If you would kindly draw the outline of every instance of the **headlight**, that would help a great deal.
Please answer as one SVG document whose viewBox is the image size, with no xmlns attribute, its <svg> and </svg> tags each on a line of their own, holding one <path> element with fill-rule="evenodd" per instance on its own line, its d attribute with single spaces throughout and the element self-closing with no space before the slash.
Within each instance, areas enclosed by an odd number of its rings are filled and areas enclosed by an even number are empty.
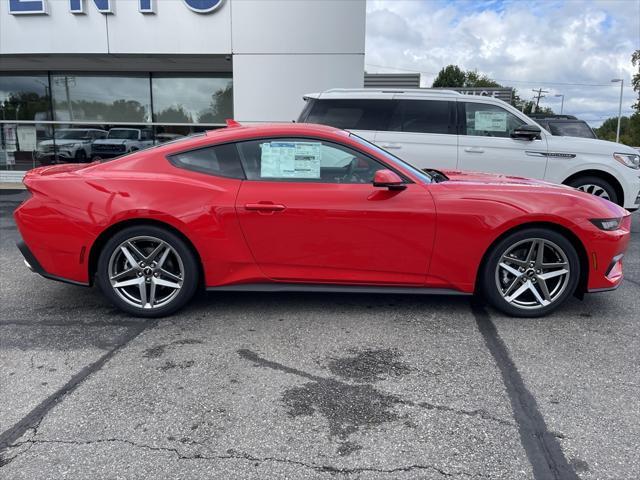
<svg viewBox="0 0 640 480">
<path fill-rule="evenodd" d="M 640 169 L 640 155 L 636 154 L 622 153 L 614 153 L 613 155 L 614 159 L 626 166 L 635 169 Z"/>
<path fill-rule="evenodd" d="M 595 225 L 599 229 L 607 231 L 611 231 L 615 230 L 619 228 L 622 220 L 622 217 L 618 218 L 600 219 L 590 219 L 591 223 Z"/>
</svg>

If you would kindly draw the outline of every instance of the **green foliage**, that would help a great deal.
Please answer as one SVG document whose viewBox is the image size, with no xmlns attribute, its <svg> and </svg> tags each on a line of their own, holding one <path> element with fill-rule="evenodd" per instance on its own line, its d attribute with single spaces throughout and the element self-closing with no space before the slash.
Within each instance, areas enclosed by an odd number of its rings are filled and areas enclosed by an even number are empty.
<svg viewBox="0 0 640 480">
<path fill-rule="evenodd" d="M 493 87 L 494 88 L 501 88 L 503 86 L 483 74 L 480 74 L 476 71 L 467 71 L 465 74 L 465 78 L 464 87 L 487 88 Z"/>
<path fill-rule="evenodd" d="M 536 106 L 535 102 L 531 100 L 532 101 L 527 101 L 522 104 L 518 108 L 523 106 L 522 110 L 526 115 L 533 113 L 539 114 L 540 113 L 549 115 L 553 115 L 554 113 L 553 109 L 549 107 L 544 107 Z"/>
<path fill-rule="evenodd" d="M 636 115 L 640 110 L 640 49 L 634 52 L 631 57 L 632 65 L 637 68 L 636 72 L 632 78 L 632 84 L 633 88 L 638 94 L 636 103 L 632 105 L 632 108 L 636 110 Z"/>
<path fill-rule="evenodd" d="M 30 92 L 18 92 L 10 94 L 3 102 L 0 102 L 0 119 L 11 120 L 35 120 L 36 114 L 40 114 L 37 120 L 49 120 L 50 100 L 48 96 L 41 96 L 36 93 Z"/>
<path fill-rule="evenodd" d="M 500 84 L 491 79 L 487 76 L 476 71 L 469 70 L 465 72 L 455 65 L 449 65 L 441 70 L 436 77 L 432 85 L 433 88 L 488 88 L 492 87 L 497 88 L 503 88 Z"/>
<path fill-rule="evenodd" d="M 631 146 L 640 146 L 640 112 L 636 112 L 630 117 L 625 116 L 621 117 L 620 142 L 621 143 Z M 603 124 L 598 128 L 595 131 L 599 139 L 607 140 L 615 142 L 618 118 L 616 117 L 611 117 L 603 122 Z"/>
<path fill-rule="evenodd" d="M 443 88 L 452 87 L 457 88 L 465 86 L 466 75 L 457 65 L 449 65 L 441 70 L 436 77 L 432 85 L 433 88 Z"/>
</svg>

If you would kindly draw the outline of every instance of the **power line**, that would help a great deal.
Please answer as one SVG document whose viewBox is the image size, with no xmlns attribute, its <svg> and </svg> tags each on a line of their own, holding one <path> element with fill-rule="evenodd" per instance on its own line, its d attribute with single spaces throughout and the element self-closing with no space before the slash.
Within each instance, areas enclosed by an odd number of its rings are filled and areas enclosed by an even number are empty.
<svg viewBox="0 0 640 480">
<path fill-rule="evenodd" d="M 518 80 L 497 78 L 493 78 L 493 80 L 504 82 L 514 83 L 537 84 L 568 86 L 606 87 L 611 86 L 611 83 L 601 84 L 575 83 L 569 82 L 557 82 L 533 80 L 532 81 L 526 80 Z M 365 65 L 372 67 L 382 68 L 394 70 L 398 70 L 415 73 L 421 73 L 427 75 L 437 75 L 437 73 L 405 68 L 380 65 L 366 63 Z M 633 88 L 629 85 L 624 87 L 627 88 Z"/>
</svg>

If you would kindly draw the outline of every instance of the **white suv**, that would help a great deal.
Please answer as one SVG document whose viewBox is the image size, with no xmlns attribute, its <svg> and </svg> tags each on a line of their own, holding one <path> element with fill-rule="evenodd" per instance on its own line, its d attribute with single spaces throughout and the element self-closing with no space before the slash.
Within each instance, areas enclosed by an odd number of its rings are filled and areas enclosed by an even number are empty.
<svg viewBox="0 0 640 480">
<path fill-rule="evenodd" d="M 593 139 L 552 135 L 531 119 L 505 102 L 494 98 L 463 95 L 453 91 L 421 89 L 415 90 L 334 89 L 319 93 L 309 94 L 304 97 L 307 102 L 298 122 L 325 124 L 349 130 L 379 145 L 419 168 L 452 169 L 491 172 L 541 179 L 572 186 L 608 199 L 630 210 L 640 208 L 640 155 L 633 148 L 617 143 Z"/>
</svg>

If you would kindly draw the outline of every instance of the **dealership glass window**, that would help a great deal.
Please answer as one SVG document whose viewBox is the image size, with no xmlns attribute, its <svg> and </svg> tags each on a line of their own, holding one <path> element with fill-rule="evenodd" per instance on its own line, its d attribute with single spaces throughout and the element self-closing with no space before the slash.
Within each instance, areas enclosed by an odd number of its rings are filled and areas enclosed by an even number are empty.
<svg viewBox="0 0 640 480">
<path fill-rule="evenodd" d="M 456 134 L 455 117 L 455 102 L 431 100 L 400 100 L 397 108 L 390 122 L 389 131 L 397 131 L 419 133 L 452 134 Z"/>
<path fill-rule="evenodd" d="M 329 100 L 317 99 L 319 100 L 309 100 L 313 102 L 306 119 L 300 119 L 306 123 L 318 123 L 344 129 L 361 130 L 386 130 L 390 119 L 397 105 L 397 101 L 389 100 L 349 99 Z"/>
<path fill-rule="evenodd" d="M 516 116 L 504 109 L 500 107 L 488 104 L 465 102 L 466 116 L 464 126 L 464 135 L 499 137 L 509 137 L 513 130 L 526 123 Z"/>
<path fill-rule="evenodd" d="M 154 122 L 179 123 L 224 123 L 226 119 L 233 118 L 233 102 L 232 81 L 231 77 L 161 75 L 153 73 L 151 79 L 154 117 Z"/>
<path fill-rule="evenodd" d="M 151 120 L 151 95 L 148 75 L 106 75 L 67 73 L 53 73 L 51 78 L 54 119 L 58 121 L 117 122 L 147 122 Z"/>
<path fill-rule="evenodd" d="M 371 183 L 377 170 L 384 169 L 382 165 L 360 153 L 343 146 L 319 140 L 295 138 L 255 140 L 238 143 L 240 157 L 248 180 L 308 182 L 327 183 Z"/>
<path fill-rule="evenodd" d="M 0 75 L 0 118 L 3 122 L 0 126 L 0 170 L 27 170 L 38 165 L 35 154 L 39 142 L 52 138 L 52 126 L 34 122 L 51 120 L 48 76 L 44 74 L 31 74 L 29 75 Z M 34 121 L 33 124 L 7 123 L 9 121 Z"/>
</svg>

